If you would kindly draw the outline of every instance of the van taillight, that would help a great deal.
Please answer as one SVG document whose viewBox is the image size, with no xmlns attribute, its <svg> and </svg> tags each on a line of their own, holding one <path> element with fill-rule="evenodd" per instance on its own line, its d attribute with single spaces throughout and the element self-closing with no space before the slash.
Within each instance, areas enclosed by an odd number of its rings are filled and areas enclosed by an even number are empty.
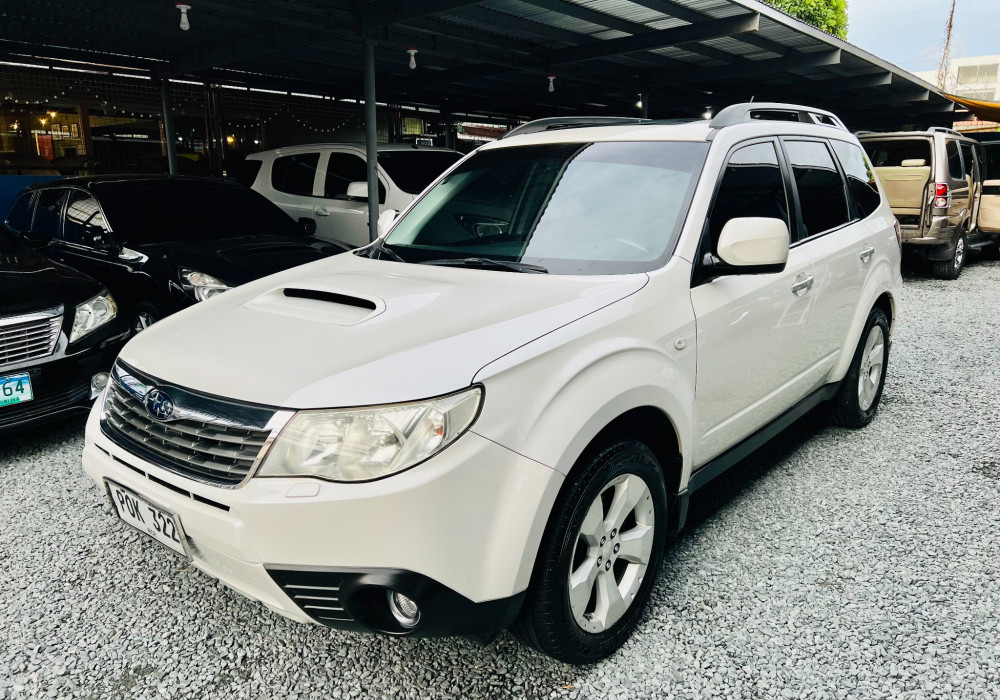
<svg viewBox="0 0 1000 700">
<path fill-rule="evenodd" d="M 936 183 L 935 188 L 935 195 L 934 206 L 938 208 L 946 208 L 950 205 L 949 186 L 945 183 Z"/>
</svg>

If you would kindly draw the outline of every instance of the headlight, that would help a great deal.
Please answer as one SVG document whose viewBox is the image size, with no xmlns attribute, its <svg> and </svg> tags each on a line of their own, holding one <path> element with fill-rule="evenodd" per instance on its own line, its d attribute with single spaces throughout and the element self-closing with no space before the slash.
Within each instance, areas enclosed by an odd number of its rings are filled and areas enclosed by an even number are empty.
<svg viewBox="0 0 1000 700">
<path fill-rule="evenodd" d="M 458 393 L 426 401 L 356 409 L 300 411 L 287 423 L 270 449 L 258 474 L 262 476 L 313 476 L 337 482 L 365 481 L 384 477 L 414 466 L 435 454 L 454 441 L 471 426 L 478 413 L 482 397 L 482 388 L 474 387 Z"/>
<path fill-rule="evenodd" d="M 117 304 L 107 290 L 81 304 L 77 305 L 73 323 L 68 342 L 72 343 L 100 327 L 112 321 L 117 316 Z"/>
<path fill-rule="evenodd" d="M 181 268 L 179 272 L 183 289 L 192 294 L 197 301 L 203 301 L 230 289 L 228 285 L 220 280 L 208 274 L 185 268 Z"/>
</svg>

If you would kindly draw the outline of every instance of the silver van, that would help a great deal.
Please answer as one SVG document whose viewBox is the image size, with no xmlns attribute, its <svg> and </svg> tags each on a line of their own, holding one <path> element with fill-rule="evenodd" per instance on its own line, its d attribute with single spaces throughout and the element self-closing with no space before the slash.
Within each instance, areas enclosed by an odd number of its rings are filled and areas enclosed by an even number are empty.
<svg viewBox="0 0 1000 700">
<path fill-rule="evenodd" d="M 989 248 L 992 253 L 1000 247 L 1000 180 L 987 180 L 982 144 L 953 130 L 935 127 L 924 132 L 859 133 L 858 137 L 866 151 L 888 197 L 892 210 L 901 225 L 904 251 L 924 257 L 932 262 L 934 275 L 942 279 L 955 279 L 961 274 L 969 250 Z"/>
</svg>

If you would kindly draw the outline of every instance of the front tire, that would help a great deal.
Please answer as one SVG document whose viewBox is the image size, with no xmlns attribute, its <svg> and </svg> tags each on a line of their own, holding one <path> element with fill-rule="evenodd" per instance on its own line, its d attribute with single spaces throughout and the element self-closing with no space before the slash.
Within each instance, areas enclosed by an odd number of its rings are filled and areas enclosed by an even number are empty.
<svg viewBox="0 0 1000 700">
<path fill-rule="evenodd" d="M 966 243 L 966 236 L 964 232 L 961 232 L 956 242 L 955 249 L 951 258 L 947 260 L 938 261 L 933 263 L 933 272 L 935 277 L 946 280 L 953 280 L 958 278 L 964 268 L 968 251 Z"/>
<path fill-rule="evenodd" d="M 633 439 L 613 443 L 579 462 L 554 506 L 540 549 L 525 605 L 511 630 L 521 641 L 558 660 L 574 664 L 593 663 L 615 652 L 633 632 L 654 584 L 663 557 L 667 528 L 667 499 L 664 478 L 659 462 L 647 446 Z"/>
<path fill-rule="evenodd" d="M 889 323 L 883 310 L 877 307 L 871 310 L 866 324 L 848 372 L 831 404 L 831 417 L 834 423 L 843 427 L 860 428 L 869 424 L 875 415 L 884 387 L 889 351 Z"/>
</svg>

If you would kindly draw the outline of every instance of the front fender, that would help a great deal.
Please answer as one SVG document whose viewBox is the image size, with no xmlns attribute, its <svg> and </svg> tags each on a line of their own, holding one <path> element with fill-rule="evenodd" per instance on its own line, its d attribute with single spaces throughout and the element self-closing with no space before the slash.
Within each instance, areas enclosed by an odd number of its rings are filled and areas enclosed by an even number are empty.
<svg viewBox="0 0 1000 700">
<path fill-rule="evenodd" d="M 483 411 L 473 430 L 482 436 L 567 475 L 594 437 L 614 419 L 635 408 L 652 407 L 662 412 L 674 426 L 683 460 L 682 487 L 690 471 L 695 368 L 695 334 L 694 317 L 687 294 L 669 294 L 669 285 L 653 281 L 639 294 L 633 295 L 541 338 L 484 367 L 474 379 L 487 387 Z"/>
</svg>

